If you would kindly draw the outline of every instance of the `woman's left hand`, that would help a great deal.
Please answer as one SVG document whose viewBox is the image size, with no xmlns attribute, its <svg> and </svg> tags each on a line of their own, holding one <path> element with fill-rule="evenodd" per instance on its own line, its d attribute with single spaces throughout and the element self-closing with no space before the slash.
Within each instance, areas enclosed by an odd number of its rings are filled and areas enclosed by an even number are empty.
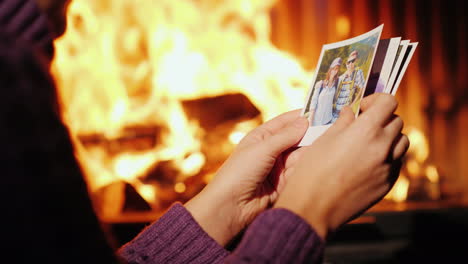
<svg viewBox="0 0 468 264">
<path fill-rule="evenodd" d="M 292 168 L 301 153 L 301 149 L 293 148 L 303 136 L 308 126 L 308 120 L 304 117 L 300 117 L 300 110 L 294 110 L 281 115 L 261 125 L 245 136 L 219 170 L 213 180 L 196 196 L 185 205 L 205 231 L 219 243 L 225 245 L 246 226 L 251 223 L 256 216 L 276 201 L 278 194 L 284 186 L 284 182 L 288 175 L 292 173 Z"/>
</svg>

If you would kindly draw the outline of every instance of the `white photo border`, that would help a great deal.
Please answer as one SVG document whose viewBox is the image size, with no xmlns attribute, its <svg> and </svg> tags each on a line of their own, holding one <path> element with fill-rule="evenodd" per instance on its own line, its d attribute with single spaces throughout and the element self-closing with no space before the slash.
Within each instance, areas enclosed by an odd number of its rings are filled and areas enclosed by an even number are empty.
<svg viewBox="0 0 468 264">
<path fill-rule="evenodd" d="M 372 36 L 377 35 L 377 41 L 375 45 L 374 49 L 372 53 L 371 61 L 373 61 L 378 45 L 383 28 L 384 24 L 382 24 L 372 30 L 365 33 L 361 35 L 348 39 L 339 42 L 328 44 L 323 45 L 315 71 L 311 81 L 312 85 L 309 89 L 303 108 L 301 112 L 302 117 L 307 111 L 306 106 L 312 95 L 316 81 L 325 52 L 329 50 L 351 45 Z M 312 144 L 312 142 L 326 131 L 331 125 L 330 123 L 329 125 L 317 126 L 309 126 L 304 136 L 300 142 L 299 142 L 298 146 L 304 146 Z M 365 80 L 364 89 L 366 87 L 370 71 L 372 67 L 369 67 L 368 71 L 367 71 Z M 359 105 L 356 112 L 356 116 L 358 115 L 360 106 Z M 360 100 L 364 94 L 362 91 Z"/>
</svg>

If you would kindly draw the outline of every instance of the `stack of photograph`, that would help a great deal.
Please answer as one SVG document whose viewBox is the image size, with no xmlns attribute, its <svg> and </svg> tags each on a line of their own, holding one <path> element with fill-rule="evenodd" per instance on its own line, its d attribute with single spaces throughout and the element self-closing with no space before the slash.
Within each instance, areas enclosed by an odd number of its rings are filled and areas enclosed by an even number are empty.
<svg viewBox="0 0 468 264">
<path fill-rule="evenodd" d="M 309 127 L 299 146 L 309 145 L 332 125 L 338 119 L 341 109 L 345 106 L 350 106 L 357 117 L 362 97 L 379 92 L 395 95 L 411 59 L 416 49 L 418 43 L 398 37 L 387 39 L 380 39 L 384 25 L 380 26 L 362 35 L 349 39 L 334 43 L 323 45 L 319 59 L 302 113 L 309 119 Z"/>
</svg>

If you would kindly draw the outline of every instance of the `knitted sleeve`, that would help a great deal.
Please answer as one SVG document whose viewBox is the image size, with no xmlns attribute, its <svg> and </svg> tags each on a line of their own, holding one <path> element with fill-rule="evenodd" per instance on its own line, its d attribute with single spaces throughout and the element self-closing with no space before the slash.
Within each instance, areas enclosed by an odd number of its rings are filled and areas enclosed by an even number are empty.
<svg viewBox="0 0 468 264">
<path fill-rule="evenodd" d="M 180 204 L 176 203 L 156 222 L 151 225 L 144 230 L 133 240 L 122 247 L 118 252 L 119 256 L 128 263 L 220 263 L 229 253 L 206 233 L 198 224 L 189 212 Z"/>
<path fill-rule="evenodd" d="M 323 256 L 324 246 L 324 242 L 315 232 L 308 223 L 292 212 L 285 209 L 271 209 L 260 214 L 247 230 L 240 244 L 230 256 L 225 259 L 225 263 L 321 263 Z"/>
<path fill-rule="evenodd" d="M 0 30 L 16 38 L 20 38 L 45 52 L 50 58 L 53 54 L 53 41 L 46 15 L 41 13 L 35 1 L 29 0 L 0 0 Z"/>
<path fill-rule="evenodd" d="M 241 242 L 232 255 L 206 234 L 191 215 L 182 205 L 177 203 L 171 207 L 163 217 L 140 233 L 135 239 L 122 247 L 118 252 L 119 256 L 125 261 L 131 263 L 218 263 L 222 262 L 229 263 L 320 263 L 323 254 L 324 242 L 302 218 L 285 209 L 277 209 L 269 210 L 261 214 L 257 218 L 247 230 Z"/>
</svg>

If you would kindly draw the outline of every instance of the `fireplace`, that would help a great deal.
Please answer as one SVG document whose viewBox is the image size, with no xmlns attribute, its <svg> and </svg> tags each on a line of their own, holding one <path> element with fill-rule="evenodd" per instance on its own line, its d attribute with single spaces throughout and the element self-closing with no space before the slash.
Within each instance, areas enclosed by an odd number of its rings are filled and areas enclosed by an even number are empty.
<svg viewBox="0 0 468 264">
<path fill-rule="evenodd" d="M 69 27 L 65 35 L 55 43 L 57 50 L 52 69 L 59 85 L 64 120 L 70 128 L 76 148 L 76 154 L 85 172 L 95 206 L 102 221 L 111 224 L 146 223 L 154 220 L 174 201 L 187 201 L 203 188 L 243 135 L 264 121 L 282 112 L 302 106 L 321 45 L 351 37 L 384 23 L 383 37 L 400 36 L 420 42 L 419 47 L 397 94 L 400 105 L 399 113 L 403 118 L 412 144 L 398 182 L 386 198 L 346 228 L 377 225 L 380 219 L 431 212 L 444 215 L 445 210 L 463 209 L 468 202 L 468 140 L 465 134 L 468 127 L 468 102 L 466 94 L 466 20 L 463 1 L 357 1 L 268 0 L 196 1 L 73 0 L 68 13 Z"/>
<path fill-rule="evenodd" d="M 310 72 L 293 56 L 275 47 L 270 40 L 270 11 L 276 1 L 124 1 L 102 1 L 76 0 L 71 3 L 68 13 L 69 26 L 64 36 L 56 42 L 57 54 L 54 64 L 54 72 L 59 84 L 64 118 L 73 135 L 78 157 L 85 171 L 98 213 L 104 222 L 143 221 L 154 219 L 174 201 L 186 201 L 202 189 L 244 135 L 265 120 L 291 109 L 301 107 L 307 89 Z"/>
</svg>

